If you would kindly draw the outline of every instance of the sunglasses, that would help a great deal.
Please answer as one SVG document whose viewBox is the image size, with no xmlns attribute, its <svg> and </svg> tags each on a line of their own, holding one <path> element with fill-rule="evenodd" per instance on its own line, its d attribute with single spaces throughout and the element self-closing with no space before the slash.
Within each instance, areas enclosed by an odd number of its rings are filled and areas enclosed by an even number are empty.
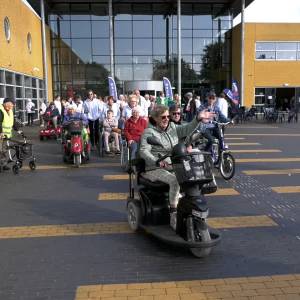
<svg viewBox="0 0 300 300">
<path fill-rule="evenodd" d="M 170 116 L 168 115 L 166 116 L 160 116 L 162 120 L 165 120 L 170 118 Z"/>
<path fill-rule="evenodd" d="M 181 113 L 179 112 L 176 112 L 172 113 L 172 115 L 181 115 Z"/>
</svg>

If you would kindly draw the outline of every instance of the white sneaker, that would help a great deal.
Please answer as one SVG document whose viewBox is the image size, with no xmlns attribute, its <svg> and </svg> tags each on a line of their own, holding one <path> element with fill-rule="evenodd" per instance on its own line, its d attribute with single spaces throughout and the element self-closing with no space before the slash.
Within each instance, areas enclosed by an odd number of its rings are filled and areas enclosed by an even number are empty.
<svg viewBox="0 0 300 300">
<path fill-rule="evenodd" d="M 177 223 L 177 212 L 175 211 L 173 212 L 171 212 L 170 215 L 170 225 L 173 230 L 176 231 Z"/>
</svg>

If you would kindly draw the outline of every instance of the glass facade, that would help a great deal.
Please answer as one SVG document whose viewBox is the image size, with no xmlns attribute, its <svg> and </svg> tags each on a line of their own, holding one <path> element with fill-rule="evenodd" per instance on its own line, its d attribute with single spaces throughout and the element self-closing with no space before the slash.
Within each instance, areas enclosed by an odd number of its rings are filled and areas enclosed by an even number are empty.
<svg viewBox="0 0 300 300">
<path fill-rule="evenodd" d="M 63 3 L 53 4 L 49 16 L 49 24 L 52 31 L 52 54 L 54 94 L 59 94 L 67 97 L 75 92 L 85 94 L 87 89 L 94 89 L 98 95 L 106 95 L 108 91 L 107 77 L 111 74 L 110 55 L 110 37 L 108 7 L 108 1 L 104 3 Z M 163 75 L 169 78 L 173 86 L 177 87 L 177 4 L 161 2 L 139 4 L 132 2 L 130 3 L 113 3 L 113 14 L 114 72 L 117 85 L 121 90 L 125 80 L 162 80 Z M 181 8 L 182 40 L 182 90 L 198 90 L 204 87 L 214 86 L 217 90 L 224 88 L 231 78 L 231 32 L 232 16 L 226 5 L 217 4 L 206 4 L 184 3 Z"/>
<path fill-rule="evenodd" d="M 0 99 L 4 99 L 6 97 L 11 97 L 17 100 L 16 101 L 15 114 L 20 117 L 23 122 L 27 122 L 27 117 L 25 109 L 26 101 L 29 97 L 35 104 L 35 114 L 34 119 L 39 119 L 39 113 L 40 101 L 45 101 L 45 88 L 44 81 L 34 77 L 28 76 L 24 74 L 12 72 L 4 69 L 0 69 Z"/>
</svg>

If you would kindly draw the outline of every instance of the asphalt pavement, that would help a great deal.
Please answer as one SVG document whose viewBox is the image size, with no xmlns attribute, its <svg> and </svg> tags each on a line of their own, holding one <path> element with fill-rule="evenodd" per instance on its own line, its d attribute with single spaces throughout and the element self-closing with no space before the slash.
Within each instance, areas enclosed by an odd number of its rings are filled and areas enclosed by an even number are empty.
<svg viewBox="0 0 300 300">
<path fill-rule="evenodd" d="M 55 140 L 40 141 L 38 135 L 39 127 L 25 127 L 24 131 L 33 143 L 37 166 L 35 171 L 30 170 L 26 160 L 19 174 L 15 176 L 11 170 L 0 174 L 0 300 L 7 300 L 70 300 L 109 299 L 113 300 L 146 299 L 300 299 L 300 237 L 299 224 L 300 206 L 299 202 L 300 184 L 300 123 L 279 123 L 252 122 L 236 125 L 226 130 L 226 141 L 236 160 L 236 176 L 226 183 L 217 173 L 219 192 L 207 198 L 210 210 L 209 221 L 222 232 L 222 241 L 206 259 L 197 259 L 186 250 L 167 245 L 144 233 L 132 233 L 127 225 L 126 206 L 125 198 L 128 192 L 128 181 L 126 173 L 119 167 L 119 157 L 100 157 L 93 151 L 90 163 L 78 168 L 62 163 L 61 144 Z"/>
</svg>

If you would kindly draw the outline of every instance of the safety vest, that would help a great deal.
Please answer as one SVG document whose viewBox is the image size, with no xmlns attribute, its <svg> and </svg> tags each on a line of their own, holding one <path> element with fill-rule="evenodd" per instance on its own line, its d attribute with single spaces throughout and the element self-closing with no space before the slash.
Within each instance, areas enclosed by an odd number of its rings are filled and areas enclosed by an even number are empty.
<svg viewBox="0 0 300 300">
<path fill-rule="evenodd" d="M 6 135 L 9 139 L 12 135 L 12 130 L 14 122 L 14 118 L 13 111 L 11 110 L 9 115 L 8 112 L 4 109 L 3 105 L 0 105 L 0 110 L 2 111 L 4 118 L 3 117 L 2 128 L 2 133 Z"/>
</svg>

